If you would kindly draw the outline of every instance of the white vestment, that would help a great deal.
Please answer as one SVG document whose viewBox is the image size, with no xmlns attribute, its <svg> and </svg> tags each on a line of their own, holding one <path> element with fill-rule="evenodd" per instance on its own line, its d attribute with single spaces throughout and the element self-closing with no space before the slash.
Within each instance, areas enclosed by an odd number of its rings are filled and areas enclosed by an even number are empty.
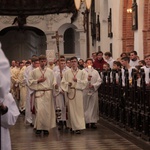
<svg viewBox="0 0 150 150">
<path fill-rule="evenodd" d="M 150 72 L 150 68 L 145 67 L 147 66 L 142 66 L 144 67 L 141 67 L 141 69 L 144 69 L 145 75 L 145 80 L 146 84 L 149 84 L 150 82 L 150 77 L 149 76 Z"/>
<path fill-rule="evenodd" d="M 129 65 L 132 67 L 138 66 L 139 64 L 138 65 L 139 60 L 138 59 L 135 61 L 134 61 L 130 59 Z"/>
<path fill-rule="evenodd" d="M 0 117 L 1 121 L 1 144 L 2 144 L 0 149 L 3 150 L 11 150 L 11 142 L 10 138 L 9 129 L 10 126 L 15 124 L 16 121 L 19 114 L 19 111 L 15 102 L 11 94 L 9 93 L 10 89 L 10 71 L 9 66 L 10 68 L 8 61 L 5 56 L 1 49 L 1 43 L 0 45 L 0 103 L 2 103 L 6 106 L 8 107 L 8 112 Z"/>
<path fill-rule="evenodd" d="M 114 60 L 111 56 L 107 61 L 107 59 L 103 59 L 110 65 L 111 70 L 113 68 L 113 64 Z"/>
<path fill-rule="evenodd" d="M 58 67 L 57 70 L 55 70 L 54 74 L 56 78 L 56 81 L 58 86 L 58 90 L 54 90 L 54 94 L 55 104 L 55 108 L 58 107 L 61 109 L 61 116 L 59 120 L 62 121 L 66 121 L 66 113 L 65 98 L 63 92 L 60 86 L 61 81 L 60 70 Z M 62 74 L 63 76 L 64 72 L 68 70 L 70 68 L 66 67 L 62 70 Z"/>
<path fill-rule="evenodd" d="M 11 92 L 13 96 L 15 99 L 15 100 L 19 100 L 19 88 L 18 81 L 18 77 L 20 70 L 20 68 L 16 67 L 14 67 L 11 71 L 11 78 L 12 86 L 11 84 L 12 87 Z"/>
<path fill-rule="evenodd" d="M 20 71 L 18 76 L 18 80 L 20 92 L 19 108 L 20 111 L 24 111 L 25 110 L 26 102 L 27 89 L 24 77 L 24 72 L 26 68 L 26 66 L 24 66 Z"/>
<path fill-rule="evenodd" d="M 42 72 L 41 68 L 35 68 L 30 74 L 28 79 L 29 84 L 29 88 L 35 90 L 35 110 L 36 116 L 34 126 L 37 130 L 49 130 L 54 127 L 56 126 L 56 118 L 55 114 L 54 103 L 52 93 L 53 88 L 56 83 L 56 79 L 55 78 L 52 70 L 48 68 L 45 68 Z M 45 78 L 46 76 L 46 80 L 43 82 L 37 83 L 37 81 L 43 74 Z"/>
<path fill-rule="evenodd" d="M 26 111 L 25 116 L 25 122 L 28 121 L 26 122 L 34 124 L 34 116 L 31 111 L 32 108 L 31 103 L 32 102 L 33 104 L 34 100 L 33 98 L 34 96 L 33 97 L 34 90 L 31 90 L 28 86 L 28 81 L 29 75 L 33 69 L 34 69 L 32 65 L 31 65 L 27 67 L 24 72 L 24 77 L 27 89 L 26 100 L 26 104 L 25 109 L 26 109 L 25 113 Z"/>
<path fill-rule="evenodd" d="M 4 100 L 5 94 L 6 96 L 9 92 L 10 88 L 10 76 L 9 63 L 2 50 L 1 49 L 1 42 L 0 45 L 0 102 L 1 104 Z"/>
<path fill-rule="evenodd" d="M 75 71 L 74 72 L 71 68 L 64 73 L 61 83 L 61 87 L 66 93 L 65 98 L 66 104 L 68 111 L 68 115 L 67 126 L 71 128 L 73 129 L 71 130 L 78 130 L 85 129 L 85 120 L 84 116 L 83 101 L 83 91 L 86 87 L 88 82 L 86 77 L 86 73 L 83 71 L 78 69 Z M 74 75 L 77 79 L 77 82 L 75 82 L 73 81 Z M 68 84 L 69 84 L 70 81 L 72 84 L 71 88 Z"/>
<path fill-rule="evenodd" d="M 14 99 L 11 93 L 10 93 L 8 94 L 7 94 L 3 103 L 4 105 L 8 107 L 8 112 L 5 114 L 1 116 L 1 141 L 2 145 L 1 150 L 11 150 L 11 143 L 9 129 L 13 124 L 14 126 L 20 113 L 19 112 L 18 108 Z"/>
<path fill-rule="evenodd" d="M 88 68 L 85 68 L 84 70 L 86 73 L 88 79 L 89 71 L 91 76 L 92 76 L 91 80 L 84 91 L 83 92 L 84 106 L 85 122 L 88 123 L 97 123 L 97 122 L 99 119 L 99 110 L 98 93 L 98 89 L 101 83 L 102 83 L 102 79 L 101 79 L 99 74 L 98 71 L 92 68 L 91 68 L 90 72 Z M 89 88 L 89 84 L 93 85 L 93 88 Z"/>
</svg>

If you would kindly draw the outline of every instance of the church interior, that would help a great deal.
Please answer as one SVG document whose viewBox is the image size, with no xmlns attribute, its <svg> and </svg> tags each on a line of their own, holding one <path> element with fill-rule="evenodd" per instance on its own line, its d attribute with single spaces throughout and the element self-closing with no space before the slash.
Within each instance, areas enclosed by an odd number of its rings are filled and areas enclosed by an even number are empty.
<svg viewBox="0 0 150 150">
<path fill-rule="evenodd" d="M 15 125 L 10 128 L 10 134 L 12 150 L 103 150 L 150 150 L 150 0 L 14 0 L 0 0 L 0 39 L 1 47 L 10 64 L 11 83 L 12 93 L 20 112 L 20 114 Z M 50 67 L 54 68 L 53 63 L 51 67 L 52 59 L 60 68 L 62 61 L 60 55 L 66 59 L 66 66 L 69 59 L 76 56 L 81 70 L 87 67 L 89 69 L 87 65 L 88 59 L 92 60 L 92 68 L 98 72 L 101 82 L 97 90 L 98 104 L 97 102 L 98 116 L 97 126 L 90 125 L 90 127 L 85 124 L 85 129 L 81 133 L 73 132 L 68 129 L 64 128 L 59 129 L 59 125 L 48 132 L 48 135 L 37 135 L 32 123 L 25 121 L 26 109 L 21 110 L 19 105 L 26 105 L 26 101 L 20 104 L 22 94 L 21 89 L 24 85 L 24 70 L 22 65 L 24 61 L 29 62 L 35 56 L 39 56 L 46 55 Z M 17 76 L 13 71 L 13 62 L 17 62 L 20 66 L 20 77 L 18 71 Z M 60 112 L 56 106 L 56 124 Z M 23 98 L 27 99 L 27 91 L 28 86 L 26 84 L 26 96 Z M 90 100 L 91 94 L 85 92 Z M 58 73 L 62 75 L 61 67 Z M 101 56 L 105 63 L 101 63 Z M 96 66 L 100 63 L 100 68 Z M 115 69 L 115 65 L 120 68 Z M 34 63 L 41 60 L 37 59 Z M 62 96 L 65 100 L 66 95 Z M 66 115 L 68 110 L 66 106 Z M 88 82 L 92 80 L 88 78 Z M 60 80 L 63 80 L 64 75 Z M 47 92 L 46 89 L 43 95 Z M 11 150 L 9 149 L 1 149 L 4 150 Z"/>
</svg>

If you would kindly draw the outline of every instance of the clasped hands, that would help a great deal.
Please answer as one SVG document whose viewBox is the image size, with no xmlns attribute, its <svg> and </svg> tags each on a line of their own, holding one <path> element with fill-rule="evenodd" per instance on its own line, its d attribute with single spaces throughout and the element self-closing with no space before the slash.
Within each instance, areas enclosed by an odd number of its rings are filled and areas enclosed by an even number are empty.
<svg viewBox="0 0 150 150">
<path fill-rule="evenodd" d="M 93 86 L 90 81 L 91 81 L 92 76 L 90 75 L 88 75 L 88 80 L 90 83 L 89 84 L 89 88 L 93 88 Z"/>
<path fill-rule="evenodd" d="M 92 76 L 90 75 L 88 75 L 88 81 L 91 81 Z"/>
<path fill-rule="evenodd" d="M 77 78 L 75 76 L 73 79 L 74 82 L 77 82 Z M 72 82 L 69 82 L 68 85 L 71 86 L 72 86 Z"/>
<path fill-rule="evenodd" d="M 89 88 L 93 88 L 94 86 L 91 84 L 89 84 Z"/>
<path fill-rule="evenodd" d="M 37 83 L 44 82 L 47 78 L 43 76 L 41 76 L 37 81 Z"/>
</svg>

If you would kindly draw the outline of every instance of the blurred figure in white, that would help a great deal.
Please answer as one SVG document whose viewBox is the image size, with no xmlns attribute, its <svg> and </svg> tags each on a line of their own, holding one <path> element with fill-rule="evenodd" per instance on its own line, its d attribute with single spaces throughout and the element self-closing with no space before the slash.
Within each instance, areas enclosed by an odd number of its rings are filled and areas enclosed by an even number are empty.
<svg viewBox="0 0 150 150">
<path fill-rule="evenodd" d="M 148 56 L 147 54 L 144 58 L 145 64 L 146 62 L 146 67 L 149 68 L 150 68 L 150 53 Z"/>
<path fill-rule="evenodd" d="M 91 128 L 95 129 L 97 128 L 96 124 L 99 119 L 99 111 L 98 94 L 98 89 L 101 83 L 102 83 L 102 79 L 101 79 L 99 74 L 97 70 L 96 70 L 92 67 L 93 63 L 93 60 L 91 59 L 87 59 L 86 61 L 87 67 L 84 69 L 83 70 L 85 71 L 86 75 L 87 78 L 89 83 L 85 89 L 83 91 L 83 95 L 84 111 L 85 118 L 86 128 L 92 127 Z"/>
<path fill-rule="evenodd" d="M 122 85 L 125 86 L 125 69 L 129 70 L 128 71 L 128 74 L 129 76 L 128 75 L 130 84 L 132 83 L 132 69 L 135 69 L 135 67 L 130 66 L 129 62 L 130 60 L 130 58 L 128 57 L 122 57 L 121 59 L 121 63 L 123 67 L 121 70 L 122 72 Z"/>
<path fill-rule="evenodd" d="M 1 145 L 0 149 L 3 150 L 11 150 L 11 143 L 9 130 L 10 126 L 14 125 L 16 122 L 19 115 L 20 114 L 14 99 L 13 98 L 11 93 L 9 93 L 10 89 L 10 72 L 9 68 L 10 68 L 8 61 L 1 49 L 1 43 L 0 46 L 0 107 L 1 115 L 0 113 L 1 121 Z"/>
<path fill-rule="evenodd" d="M 19 62 L 17 61 L 15 61 L 15 66 L 11 71 L 11 77 L 12 87 L 11 92 L 13 96 L 16 101 L 19 101 L 19 89 L 18 78 L 20 70 L 19 66 Z"/>
<path fill-rule="evenodd" d="M 70 59 L 67 59 L 66 62 L 66 66 L 69 68 L 71 68 L 71 63 Z"/>
<path fill-rule="evenodd" d="M 66 65 L 66 64 L 65 60 L 61 60 L 60 62 L 60 66 L 59 69 L 57 69 L 55 73 L 54 72 L 56 78 L 57 86 L 58 84 L 58 89 L 56 90 L 54 90 L 55 107 L 55 109 L 57 113 L 57 109 L 60 108 L 61 112 L 60 118 L 58 120 L 57 118 L 58 126 L 58 130 L 60 130 L 64 128 L 62 127 L 66 127 L 66 109 L 65 105 L 64 92 L 61 88 L 60 86 L 61 80 L 65 71 L 69 69 Z"/>
<path fill-rule="evenodd" d="M 39 58 L 39 62 L 40 66 L 37 68 L 31 71 L 30 76 L 29 74 L 28 82 L 29 88 L 35 91 L 35 102 L 34 100 L 35 106 L 35 118 L 34 127 L 36 130 L 36 134 L 38 135 L 42 133 L 43 130 L 44 135 L 48 135 L 50 129 L 55 127 L 56 125 L 56 120 L 54 104 L 53 97 L 53 93 L 52 93 L 54 88 L 58 88 L 57 84 L 56 83 L 56 79 L 51 69 L 47 67 L 47 59 L 45 55 L 40 55 Z"/>
<path fill-rule="evenodd" d="M 34 90 L 31 90 L 28 86 L 28 79 L 29 75 L 31 72 L 33 70 L 38 67 L 39 67 L 39 58 L 35 56 L 31 58 L 31 65 L 26 68 L 24 72 L 24 77 L 27 88 L 26 102 L 25 111 L 25 122 L 30 124 L 30 126 L 33 126 L 34 124 L 35 113 L 34 104 Z"/>
<path fill-rule="evenodd" d="M 113 68 L 113 64 L 114 60 L 112 57 L 112 56 L 111 52 L 105 52 L 104 55 L 104 60 L 109 64 L 111 69 Z"/>
<path fill-rule="evenodd" d="M 130 57 L 129 65 L 132 67 L 134 67 L 138 65 L 139 59 L 137 55 L 137 52 L 135 51 L 131 51 L 129 55 Z"/>
<path fill-rule="evenodd" d="M 85 129 L 84 109 L 83 106 L 83 89 L 85 89 L 87 85 L 87 81 L 86 74 L 83 70 L 78 69 L 78 61 L 77 57 L 72 57 L 70 60 L 72 65 L 71 69 L 68 69 L 64 74 L 61 83 L 61 87 L 65 92 L 66 93 L 65 97 L 66 105 L 68 109 L 68 114 L 67 127 L 69 127 L 72 131 L 73 132 L 77 133 L 75 134 L 80 134 L 81 132 L 81 130 Z"/>
<path fill-rule="evenodd" d="M 48 66 L 52 71 L 55 66 L 54 61 L 53 59 L 52 59 L 51 58 L 48 62 Z"/>
<path fill-rule="evenodd" d="M 18 81 L 20 94 L 19 107 L 20 112 L 23 114 L 25 114 L 25 110 L 26 100 L 26 96 L 27 90 L 25 81 L 24 76 L 24 72 L 26 68 L 25 64 L 23 63 L 25 62 L 19 62 L 20 71 L 18 77 Z"/>
</svg>

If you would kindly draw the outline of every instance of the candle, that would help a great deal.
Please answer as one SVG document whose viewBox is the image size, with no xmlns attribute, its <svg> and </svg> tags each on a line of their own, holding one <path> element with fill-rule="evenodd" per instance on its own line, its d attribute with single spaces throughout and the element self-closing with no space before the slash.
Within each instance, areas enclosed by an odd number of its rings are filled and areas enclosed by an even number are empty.
<svg viewBox="0 0 150 150">
<path fill-rule="evenodd" d="M 88 75 L 91 76 L 92 76 L 92 69 L 91 71 L 92 66 L 89 65 L 88 68 Z"/>
</svg>

